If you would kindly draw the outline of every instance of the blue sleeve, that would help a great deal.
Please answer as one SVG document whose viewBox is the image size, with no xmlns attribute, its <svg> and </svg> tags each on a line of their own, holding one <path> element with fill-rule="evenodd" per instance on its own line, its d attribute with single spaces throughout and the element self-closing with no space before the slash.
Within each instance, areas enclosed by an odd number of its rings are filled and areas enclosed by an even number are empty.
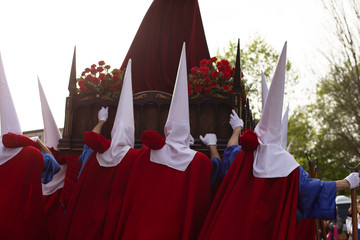
<svg viewBox="0 0 360 240">
<path fill-rule="evenodd" d="M 297 210 L 297 220 L 301 220 L 306 218 L 315 219 L 336 219 L 336 205 L 335 201 L 336 193 L 336 181 L 323 181 L 318 179 L 308 178 L 308 173 L 299 165 L 299 190 Z"/>
<path fill-rule="evenodd" d="M 45 184 L 49 182 L 53 179 L 53 177 L 61 168 L 60 166 L 55 159 L 50 153 L 42 153 L 44 161 L 44 166 L 43 171 L 41 176 L 41 180 L 43 184 Z"/>
<path fill-rule="evenodd" d="M 211 161 L 213 164 L 213 170 L 211 178 L 211 187 L 213 187 L 219 175 L 220 170 L 220 166 L 221 162 L 218 158 L 214 157 L 216 158 L 212 158 Z"/>
<path fill-rule="evenodd" d="M 227 147 L 224 152 L 221 163 L 219 176 L 222 180 L 224 178 L 232 163 L 237 155 L 242 149 L 240 145 L 233 145 L 228 147 Z"/>
<path fill-rule="evenodd" d="M 82 162 L 82 164 L 81 168 L 79 172 L 78 178 L 79 178 L 83 169 L 86 164 L 86 163 L 90 156 L 93 152 L 94 151 L 85 144 L 84 145 L 83 150 L 81 154 L 78 159 L 79 162 Z"/>
</svg>

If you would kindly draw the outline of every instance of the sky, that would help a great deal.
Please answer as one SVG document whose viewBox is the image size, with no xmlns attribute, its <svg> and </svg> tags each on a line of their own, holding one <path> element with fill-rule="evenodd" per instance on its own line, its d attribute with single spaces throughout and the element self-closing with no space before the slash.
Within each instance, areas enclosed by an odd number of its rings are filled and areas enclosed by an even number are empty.
<svg viewBox="0 0 360 240">
<path fill-rule="evenodd" d="M 37 82 L 38 76 L 58 127 L 63 127 L 65 114 L 65 100 L 68 95 L 68 85 L 74 48 L 76 46 L 78 76 L 87 67 L 102 60 L 113 67 L 119 68 L 123 61 L 143 18 L 153 0 L 133 0 L 129 1 L 111 0 L 96 1 L 92 0 L 67 0 L 59 1 L 37 0 L 0 0 L 0 52 L 4 66 L 5 72 L 22 130 L 26 131 L 44 128 Z M 279 53 L 286 40 L 288 45 L 287 56 L 299 71 L 300 77 L 297 92 L 290 103 L 290 107 L 307 103 L 313 94 L 316 79 L 327 72 L 326 63 L 320 51 L 326 51 L 327 17 L 320 0 L 254 0 L 250 1 L 240 0 L 198 0 L 210 55 L 215 57 L 217 50 L 228 47 L 230 40 L 235 41 L 240 37 L 242 47 L 257 33 Z"/>
</svg>

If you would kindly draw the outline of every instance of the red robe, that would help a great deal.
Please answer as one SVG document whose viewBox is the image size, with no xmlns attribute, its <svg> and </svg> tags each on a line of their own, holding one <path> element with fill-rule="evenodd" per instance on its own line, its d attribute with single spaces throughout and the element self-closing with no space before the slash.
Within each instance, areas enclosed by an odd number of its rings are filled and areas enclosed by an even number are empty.
<svg viewBox="0 0 360 240">
<path fill-rule="evenodd" d="M 59 164 L 66 162 L 65 163 L 67 167 L 64 182 L 64 186 L 53 193 L 49 195 L 44 195 L 43 199 L 45 207 L 45 212 L 48 229 L 50 239 L 56 239 L 57 231 L 60 226 L 61 222 L 63 218 L 64 211 L 77 179 L 78 173 L 80 169 L 81 163 L 77 161 L 79 154 L 69 154 L 67 155 L 54 155 Z"/>
<path fill-rule="evenodd" d="M 100 142 L 104 143 L 104 138 L 97 134 L 86 132 L 84 138 L 84 142 L 90 147 L 94 149 L 86 164 L 76 185 L 71 199 L 66 210 L 60 229 L 59 228 L 57 239 L 102 239 L 104 234 L 105 225 L 106 221 L 110 225 L 114 225 L 118 219 L 111 216 L 107 217 L 108 213 L 115 214 L 117 210 L 111 209 L 121 207 L 122 195 L 125 190 L 127 181 L 127 177 L 130 173 L 132 163 L 138 151 L 131 148 L 119 164 L 113 167 L 104 167 L 100 166 L 96 158 L 96 150 L 100 147 L 93 147 Z M 101 151 L 105 151 L 110 145 L 110 141 L 107 139 L 107 147 Z M 99 137 L 102 141 L 97 141 Z M 108 234 L 112 234 L 109 229 Z"/>
<path fill-rule="evenodd" d="M 265 178 L 255 178 L 253 175 L 253 148 L 252 151 L 243 151 L 239 152 L 224 179 L 219 189 L 209 212 L 198 239 L 295 239 L 296 212 L 297 208 L 298 186 L 298 169 L 295 169 L 288 177 L 267 179 Z"/>
<path fill-rule="evenodd" d="M 296 240 L 305 240 L 303 239 L 310 240 L 315 240 L 316 238 L 316 220 L 314 219 L 304 219 L 304 220 L 296 222 Z"/>
<path fill-rule="evenodd" d="M 126 190 L 121 212 L 117 226 L 116 234 L 114 239 L 120 239 L 124 240 L 131 239 L 173 239 L 171 240 L 182 239 L 187 240 L 196 239 L 211 202 L 211 189 L 210 182 L 212 170 L 212 164 L 208 157 L 203 154 L 198 152 L 190 164 L 184 172 L 159 164 L 150 161 L 150 149 L 144 146 L 140 151 L 132 169 Z"/>
<path fill-rule="evenodd" d="M 36 240 L 47 239 L 48 236 L 46 227 L 44 205 L 42 199 L 42 194 L 41 175 L 43 170 L 44 164 L 43 156 L 39 150 L 31 146 L 25 146 L 18 154 L 8 161 L 0 166 L 0 239 L 17 239 Z"/>
</svg>

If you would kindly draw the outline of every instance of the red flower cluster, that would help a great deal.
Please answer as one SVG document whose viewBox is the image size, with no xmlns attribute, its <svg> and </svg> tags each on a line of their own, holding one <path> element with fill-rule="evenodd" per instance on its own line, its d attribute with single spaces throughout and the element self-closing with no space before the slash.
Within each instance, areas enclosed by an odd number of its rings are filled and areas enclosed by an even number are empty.
<svg viewBox="0 0 360 240">
<path fill-rule="evenodd" d="M 191 73 L 189 75 L 189 83 L 188 88 L 189 92 L 189 96 L 200 95 L 210 96 L 214 96 L 218 94 L 223 95 L 228 95 L 233 93 L 233 79 L 235 68 L 229 64 L 228 60 L 224 59 L 219 61 L 216 57 L 213 57 L 209 59 L 204 59 L 200 61 L 199 67 L 195 66 L 191 69 Z"/>
<path fill-rule="evenodd" d="M 82 72 L 81 77 L 77 78 L 77 92 L 78 96 L 83 97 L 93 94 L 98 94 L 102 96 L 106 96 L 108 97 L 115 98 L 119 97 L 120 93 L 121 84 L 122 84 L 123 73 L 121 70 L 117 69 L 110 70 L 111 67 L 109 65 L 105 65 L 105 61 L 99 61 L 98 66 L 96 64 L 92 64 L 90 68 L 87 68 Z"/>
</svg>

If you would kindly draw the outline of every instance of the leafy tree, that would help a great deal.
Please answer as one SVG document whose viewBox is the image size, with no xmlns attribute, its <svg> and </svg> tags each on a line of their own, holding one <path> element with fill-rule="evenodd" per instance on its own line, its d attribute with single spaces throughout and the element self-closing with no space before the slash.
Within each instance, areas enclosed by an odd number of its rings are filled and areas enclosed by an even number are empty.
<svg viewBox="0 0 360 240">
<path fill-rule="evenodd" d="M 263 71 L 268 84 L 269 85 L 279 57 L 280 51 L 275 50 L 273 47 L 266 43 L 264 39 L 260 35 L 256 35 L 240 50 L 242 71 L 244 75 L 243 79 L 247 96 L 251 101 L 251 107 L 256 115 L 260 117 L 261 107 L 261 71 Z M 229 41 L 229 47 L 223 49 L 223 53 L 221 54 L 219 48 L 217 52 L 217 57 L 221 59 L 226 59 L 233 65 L 235 65 L 237 48 L 237 40 Z M 288 60 L 286 65 L 288 90 L 297 83 L 298 75 L 291 62 Z"/>
<path fill-rule="evenodd" d="M 344 1 L 336 0 L 323 1 L 326 8 L 332 17 L 335 31 L 335 36 L 332 41 L 337 40 L 338 47 L 336 52 L 331 52 L 326 54 L 329 64 L 329 71 L 327 75 L 321 79 L 317 86 L 317 95 L 316 102 L 313 107 L 314 111 L 314 119 L 317 121 L 318 131 L 316 142 L 314 149 L 318 156 L 325 160 L 323 162 L 328 165 L 324 169 L 324 177 L 334 179 L 334 177 L 340 178 L 344 177 L 349 173 L 345 169 L 343 162 L 353 166 L 360 162 L 360 73 L 360 68 L 359 63 L 360 55 L 360 43 L 359 39 L 360 27 L 360 2 L 353 0 Z"/>
<path fill-rule="evenodd" d="M 290 152 L 299 163 L 305 170 L 308 170 L 308 164 L 307 159 L 305 153 L 312 154 L 311 150 L 314 144 L 312 140 L 316 136 L 316 132 L 314 127 L 311 121 L 311 110 L 307 107 L 298 107 L 289 118 L 288 131 L 288 144 L 290 144 Z"/>
</svg>

